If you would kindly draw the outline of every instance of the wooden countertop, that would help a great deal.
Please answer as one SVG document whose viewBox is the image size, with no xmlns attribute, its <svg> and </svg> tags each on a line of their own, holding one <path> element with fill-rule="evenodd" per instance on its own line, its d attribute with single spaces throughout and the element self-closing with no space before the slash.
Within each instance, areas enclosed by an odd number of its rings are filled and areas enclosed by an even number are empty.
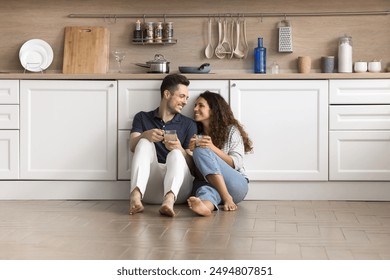
<svg viewBox="0 0 390 280">
<path fill-rule="evenodd" d="M 301 80 L 334 79 L 390 79 L 390 72 L 372 73 L 329 73 L 311 73 L 307 74 L 293 73 L 269 74 L 239 73 L 232 71 L 226 71 L 226 72 L 202 74 L 184 74 L 187 78 L 194 80 L 296 80 L 303 79 Z M 160 79 L 164 78 L 167 74 L 135 73 L 118 73 L 96 74 L 65 74 L 52 72 L 38 73 L 8 73 L 2 72 L 0 75 L 0 79 L 37 80 L 43 79 L 50 80 L 130 80 L 147 80 Z"/>
</svg>

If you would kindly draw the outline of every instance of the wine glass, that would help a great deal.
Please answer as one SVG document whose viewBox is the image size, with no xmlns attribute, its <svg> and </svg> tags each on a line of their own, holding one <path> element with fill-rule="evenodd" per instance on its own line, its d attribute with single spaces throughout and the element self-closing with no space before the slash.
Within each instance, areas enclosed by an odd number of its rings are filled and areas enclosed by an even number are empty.
<svg viewBox="0 0 390 280">
<path fill-rule="evenodd" d="M 117 60 L 118 66 L 118 71 L 120 74 L 121 70 L 121 64 L 125 57 L 127 52 L 123 50 L 115 50 L 111 53 L 114 55 L 116 62 Z"/>
</svg>

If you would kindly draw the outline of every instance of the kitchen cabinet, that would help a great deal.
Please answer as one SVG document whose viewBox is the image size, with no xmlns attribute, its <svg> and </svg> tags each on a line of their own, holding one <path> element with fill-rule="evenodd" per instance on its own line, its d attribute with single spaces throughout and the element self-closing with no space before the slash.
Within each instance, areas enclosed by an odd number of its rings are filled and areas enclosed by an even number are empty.
<svg viewBox="0 0 390 280">
<path fill-rule="evenodd" d="M 128 80 L 124 81 L 119 81 L 118 88 L 118 140 L 118 180 L 130 180 L 130 167 L 132 154 L 129 150 L 128 142 L 133 119 L 134 115 L 140 111 L 149 111 L 158 107 L 160 102 L 160 92 L 161 80 Z M 220 93 L 229 103 L 229 82 L 226 80 L 191 80 L 189 88 L 189 99 L 187 105 L 183 108 L 182 113 L 187 116 L 192 117 L 195 100 L 199 94 L 207 90 Z"/>
<path fill-rule="evenodd" d="M 0 180 L 7 179 L 18 179 L 19 173 L 19 130 L 0 130 Z"/>
<path fill-rule="evenodd" d="M 19 80 L 1 80 L 0 83 L 0 180 L 13 179 L 18 179 L 19 175 Z"/>
<path fill-rule="evenodd" d="M 20 133 L 20 157 L 21 161 L 20 174 L 20 179 L 49 180 L 116 180 L 117 124 L 117 81 L 86 81 L 24 80 L 20 83 L 20 104 L 21 108 Z"/>
<path fill-rule="evenodd" d="M 236 117 L 244 126 L 253 142 L 254 149 L 252 153 L 246 155 L 245 162 L 245 167 L 250 180 L 287 181 L 327 181 L 328 175 L 328 82 L 324 80 L 280 81 L 231 80 L 230 104 Z"/>
<path fill-rule="evenodd" d="M 382 80 L 342 80 L 330 81 L 330 130 L 329 135 L 330 147 L 329 160 L 330 180 L 351 181 L 390 181 L 390 80 L 384 79 Z"/>
</svg>

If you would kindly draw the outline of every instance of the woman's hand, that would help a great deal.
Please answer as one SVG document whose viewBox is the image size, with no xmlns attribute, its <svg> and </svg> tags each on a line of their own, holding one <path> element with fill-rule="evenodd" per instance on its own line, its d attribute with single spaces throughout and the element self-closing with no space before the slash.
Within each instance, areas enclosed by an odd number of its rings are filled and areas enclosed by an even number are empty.
<svg viewBox="0 0 390 280">
<path fill-rule="evenodd" d="M 208 148 L 213 149 L 214 145 L 210 136 L 204 135 L 202 137 L 197 139 L 196 144 L 197 147 L 206 148 Z"/>
</svg>

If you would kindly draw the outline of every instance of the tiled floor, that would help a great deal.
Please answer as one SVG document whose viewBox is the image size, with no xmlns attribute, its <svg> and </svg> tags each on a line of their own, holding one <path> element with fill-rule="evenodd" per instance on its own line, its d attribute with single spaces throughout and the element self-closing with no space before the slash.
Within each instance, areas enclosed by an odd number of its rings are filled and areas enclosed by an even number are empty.
<svg viewBox="0 0 390 280">
<path fill-rule="evenodd" d="M 239 204 L 239 210 L 235 212 L 216 212 L 212 217 L 197 217 L 184 205 L 176 206 L 177 215 L 174 219 L 158 215 L 158 205 L 146 205 L 144 213 L 132 216 L 128 215 L 128 201 L 0 201 L 0 259 L 109 259 L 113 260 L 124 259 L 247 259 L 311 259 L 322 260 L 327 259 L 348 260 L 361 259 L 390 260 L 390 202 L 301 201 L 245 201 Z"/>
</svg>

